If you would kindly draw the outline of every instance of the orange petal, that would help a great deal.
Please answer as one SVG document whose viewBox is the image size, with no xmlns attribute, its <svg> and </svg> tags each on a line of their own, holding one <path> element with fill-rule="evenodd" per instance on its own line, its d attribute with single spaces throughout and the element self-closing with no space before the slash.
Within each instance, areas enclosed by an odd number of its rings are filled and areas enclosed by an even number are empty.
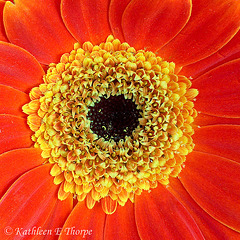
<svg viewBox="0 0 240 240">
<path fill-rule="evenodd" d="M 4 23 L 7 35 L 10 41 L 15 44 L 24 48 L 34 55 L 41 63 L 48 64 L 52 62 L 58 62 L 63 53 L 71 51 L 75 41 L 63 24 L 60 13 L 60 0 L 44 0 L 46 1 L 38 0 L 33 1 L 31 0 L 19 0 L 14 3 L 8 2 L 6 3 L 3 16 L 4 16 Z"/>
<path fill-rule="evenodd" d="M 125 239 L 123 240 L 140 240 L 140 238 L 137 229 L 135 220 L 134 207 L 133 202 L 132 204 L 129 200 L 125 205 L 124 207 L 120 206 L 119 205 L 115 213 L 111 215 L 107 215 L 104 233 L 104 240 L 110 240 L 114 239 L 119 240 Z"/>
<path fill-rule="evenodd" d="M 155 0 L 146 1 L 144 0 L 132 0 L 124 12 L 122 20 L 123 33 L 127 42 L 131 45 L 137 49 L 147 48 L 149 50 L 154 51 L 158 49 L 168 42 L 184 27 L 190 16 L 191 10 L 191 0 L 161 0 L 163 1 Z"/>
<path fill-rule="evenodd" d="M 82 43 L 86 41 L 90 41 L 94 44 L 98 44 L 104 41 L 111 32 L 108 20 L 108 14 L 109 0 L 90 0 L 86 1 L 78 0 L 73 1 L 71 0 L 62 0 L 61 11 L 62 9 L 62 16 L 65 24 L 68 29 L 77 40 Z"/>
<path fill-rule="evenodd" d="M 240 88 L 240 59 L 226 63 L 220 66 L 201 76 L 194 81 L 192 87 L 193 87 L 199 90 L 199 95 L 197 96 L 197 100 L 195 104 L 195 108 L 199 111 L 209 115 L 212 115 L 222 117 L 231 117 L 235 118 L 240 117 L 240 94 L 239 96 Z"/>
<path fill-rule="evenodd" d="M 0 157 L 0 171 L 2 175 L 1 174 L 0 183 L 0 198 L 13 183 L 14 181 L 24 173 L 29 170 L 40 165 L 44 162 L 44 160 L 41 156 L 41 151 L 40 149 L 32 148 L 24 148 L 20 149 L 14 150 L 1 154 Z"/>
<path fill-rule="evenodd" d="M 115 37 L 119 39 L 121 42 L 125 42 L 125 41 L 122 28 L 122 16 L 127 6 L 131 1 L 132 0 L 120 0 L 122 1 L 116 0 L 111 0 L 109 8 L 109 20 L 111 28 L 111 30 Z"/>
<path fill-rule="evenodd" d="M 0 50 L 1 54 L 0 63 L 0 82 L 1 84 L 10 86 L 24 92 L 28 92 L 34 86 L 36 86 L 42 83 L 42 78 L 45 73 L 44 72 L 40 65 L 33 56 L 26 51 L 12 44 L 0 42 Z"/>
<path fill-rule="evenodd" d="M 86 206 L 84 201 L 82 201 L 77 204 L 66 221 L 63 227 L 61 235 L 59 239 L 60 240 L 68 240 L 66 239 L 73 240 L 82 239 L 82 238 L 98 240 L 103 238 L 103 233 L 105 221 L 106 214 L 103 211 L 100 203 L 96 203 L 96 204 L 93 209 L 88 209 Z"/>
<path fill-rule="evenodd" d="M 145 191 L 140 196 L 136 196 L 135 210 L 137 227 L 141 239 L 172 239 L 176 240 L 181 239 L 204 239 L 198 227 L 193 219 L 189 213 L 177 199 L 160 184 L 156 189 L 154 189 L 149 193 Z"/>
<path fill-rule="evenodd" d="M 8 41 L 4 27 L 3 20 L 3 10 L 5 5 L 5 1 L 0 0 L 0 41 L 4 41 L 8 42 Z"/>
<path fill-rule="evenodd" d="M 240 147 L 239 149 L 240 143 L 240 126 L 236 125 L 215 125 L 213 126 L 208 126 L 199 128 L 195 130 L 195 134 L 193 136 L 193 142 L 196 144 L 194 150 L 213 154 L 217 155 L 236 161 L 240 163 Z"/>
<path fill-rule="evenodd" d="M 196 222 L 197 223 L 205 238 L 206 239 L 216 240 L 223 239 L 238 239 L 240 238 L 240 234 L 225 226 L 213 218 L 202 209 L 191 197 L 178 179 L 174 178 L 172 178 L 170 182 L 170 188 L 167 189 L 184 205 Z"/>
<path fill-rule="evenodd" d="M 180 173 L 180 179 L 187 191 L 192 197 L 207 213 L 220 222 L 229 227 L 237 231 L 240 231 L 240 206 L 239 202 L 240 196 L 240 190 L 239 186 L 240 178 L 240 164 L 218 156 L 210 154 L 198 152 L 193 152 L 188 156 L 185 169 Z"/>
<path fill-rule="evenodd" d="M 50 216 L 56 204 L 57 200 L 57 192 L 58 186 L 53 183 L 53 179 L 49 172 L 50 172 L 51 164 L 47 164 L 36 168 L 26 173 L 16 181 L 6 193 L 3 197 L 0 202 L 0 220 L 2 229 L 12 230 L 12 236 L 20 239 L 19 231 L 22 232 L 22 231 L 42 227 Z M 0 231 L 0 239 L 6 239 L 6 235 L 4 231 Z"/>
<path fill-rule="evenodd" d="M 0 114 L 10 114 L 20 116 L 26 116 L 26 114 L 24 114 L 22 110 L 22 106 L 28 102 L 29 102 L 29 98 L 28 95 L 22 92 L 11 87 L 10 87 L 3 85 L 0 84 Z"/>
<path fill-rule="evenodd" d="M 32 133 L 28 126 L 26 122 L 26 119 L 11 115 L 0 114 L 0 154 L 7 151 L 14 149 L 20 148 L 29 147 L 32 145 L 31 137 Z"/>
<path fill-rule="evenodd" d="M 233 36 L 238 31 L 240 24 L 240 5 L 238 1 L 232 0 L 225 1 L 219 0 L 213 0 L 209 1 L 201 0 L 194 0 L 191 17 L 184 29 L 169 43 L 159 50 L 159 55 L 169 61 L 174 61 L 177 65 L 183 66 L 195 62 L 211 55 L 225 45 Z"/>
<path fill-rule="evenodd" d="M 236 125 L 240 125 L 240 118 L 230 118 L 218 117 L 205 114 L 201 113 L 200 112 L 195 120 L 194 119 L 194 124 L 200 126 L 216 125 L 221 124 L 227 124 L 232 125 L 230 124 Z"/>
<path fill-rule="evenodd" d="M 61 232 L 63 226 L 67 218 L 71 212 L 72 210 L 73 204 L 73 200 L 72 196 L 70 196 L 65 200 L 63 201 L 57 200 L 56 204 L 49 217 L 42 228 L 44 229 L 42 230 L 50 230 L 49 233 L 51 234 L 47 234 L 41 238 L 43 239 L 41 240 L 47 240 L 58 239 L 59 236 Z"/>
<path fill-rule="evenodd" d="M 222 48 L 219 51 L 212 55 L 202 60 L 195 63 L 182 68 L 180 74 L 185 75 L 185 76 L 195 78 L 204 73 L 222 64 L 235 59 L 240 58 L 240 31 L 238 31 L 238 33 L 232 38 L 230 42 L 229 42 Z"/>
</svg>

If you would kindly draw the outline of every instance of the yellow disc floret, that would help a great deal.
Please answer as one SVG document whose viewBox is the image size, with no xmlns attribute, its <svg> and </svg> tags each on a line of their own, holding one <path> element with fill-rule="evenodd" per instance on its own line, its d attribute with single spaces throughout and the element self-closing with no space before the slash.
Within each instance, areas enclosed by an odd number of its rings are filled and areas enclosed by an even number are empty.
<svg viewBox="0 0 240 240">
<path fill-rule="evenodd" d="M 192 83 L 186 77 L 176 75 L 174 71 L 175 65 L 164 60 L 152 52 L 141 50 L 137 51 L 126 43 L 122 43 L 110 35 L 104 43 L 94 46 L 89 42 L 85 42 L 82 46 L 78 43 L 74 44 L 74 49 L 69 53 L 64 54 L 58 64 L 52 63 L 43 79 L 44 83 L 32 89 L 30 93 L 31 102 L 23 106 L 23 111 L 28 115 L 28 124 L 34 133 L 32 139 L 35 143 L 34 147 L 42 149 L 42 156 L 48 162 L 53 164 L 51 172 L 55 184 L 61 184 L 58 193 L 59 199 L 64 200 L 69 194 L 73 194 L 80 201 L 86 200 L 87 208 L 93 208 L 95 202 L 101 200 L 103 209 L 107 213 L 113 213 L 118 203 L 123 206 L 129 199 L 133 202 L 135 194 L 140 195 L 142 191 L 157 187 L 158 183 L 165 185 L 169 184 L 169 177 L 177 177 L 181 170 L 187 154 L 191 152 L 194 146 L 191 136 L 194 132 L 191 125 L 197 115 L 193 102 L 198 93 L 197 89 L 190 89 Z M 91 127 L 91 121 L 88 115 L 91 108 L 104 99 L 120 95 L 133 101 L 141 113 L 138 126 L 132 131 L 131 135 L 117 141 L 110 136 L 106 139 L 96 134 Z M 107 126 L 101 126 L 107 131 Z"/>
</svg>

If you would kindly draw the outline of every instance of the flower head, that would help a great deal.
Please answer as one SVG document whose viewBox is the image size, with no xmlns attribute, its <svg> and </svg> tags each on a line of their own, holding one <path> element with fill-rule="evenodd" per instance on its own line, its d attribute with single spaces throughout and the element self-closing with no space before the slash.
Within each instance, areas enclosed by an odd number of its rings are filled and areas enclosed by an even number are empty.
<svg viewBox="0 0 240 240">
<path fill-rule="evenodd" d="M 202 0 L 130 1 L 105 0 L 95 1 L 18 0 L 13 3 L 9 1 L 0 1 L 1 20 L 0 65 L 0 122 L 1 146 L 0 165 L 3 175 L 0 185 L 1 198 L 0 203 L 1 238 L 30 235 L 34 237 L 44 232 L 51 238 L 66 239 L 75 236 L 92 239 L 180 239 L 239 239 L 239 224 L 239 150 L 240 116 L 239 91 L 240 67 L 239 52 L 240 4 L 232 0 L 206 2 Z"/>
<path fill-rule="evenodd" d="M 103 208 L 106 213 L 113 213 L 116 209 L 117 203 L 123 206 L 129 199 L 134 203 L 134 195 L 140 195 L 142 191 L 157 187 L 158 183 L 165 185 L 169 183 L 169 176 L 177 177 L 181 170 L 187 154 L 193 150 L 192 136 L 193 132 L 191 125 L 197 113 L 193 106 L 192 100 L 198 93 L 196 89 L 189 89 L 192 83 L 186 77 L 174 75 L 174 64 L 164 61 L 151 52 L 137 51 L 126 43 L 122 43 L 110 35 L 104 44 L 94 46 L 88 42 L 84 43 L 82 47 L 75 43 L 74 50 L 69 54 L 64 54 L 58 64 L 50 64 L 47 74 L 43 78 L 45 83 L 33 88 L 30 92 L 31 102 L 23 106 L 23 111 L 28 114 L 28 124 L 35 133 L 32 137 L 36 147 L 42 150 L 42 157 L 46 158 L 48 162 L 54 164 L 51 171 L 55 184 L 61 184 L 58 194 L 59 199 L 65 200 L 71 192 L 80 201 L 86 200 L 87 207 L 92 209 L 96 201 L 110 199 L 115 207 L 107 210 L 103 203 Z"/>
</svg>

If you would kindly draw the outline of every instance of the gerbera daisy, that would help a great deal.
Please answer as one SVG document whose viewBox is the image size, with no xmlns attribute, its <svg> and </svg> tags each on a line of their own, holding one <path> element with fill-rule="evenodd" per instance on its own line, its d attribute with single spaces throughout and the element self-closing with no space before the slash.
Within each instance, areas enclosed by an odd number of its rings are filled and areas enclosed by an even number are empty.
<svg viewBox="0 0 240 240">
<path fill-rule="evenodd" d="M 13 1 L 0 1 L 0 40 L 0 167 L 1 171 L 0 188 L 0 239 L 144 239 L 240 239 L 239 137 L 240 133 L 240 55 L 239 50 L 240 4 L 233 0 L 153 0 L 149 1 L 139 0 L 60 0 L 17 0 Z"/>
</svg>

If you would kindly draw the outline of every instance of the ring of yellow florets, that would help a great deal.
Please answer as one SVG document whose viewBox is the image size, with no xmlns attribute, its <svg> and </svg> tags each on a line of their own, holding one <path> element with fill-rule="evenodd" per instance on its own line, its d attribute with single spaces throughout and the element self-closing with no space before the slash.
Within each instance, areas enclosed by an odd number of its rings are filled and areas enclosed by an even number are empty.
<svg viewBox="0 0 240 240">
<path fill-rule="evenodd" d="M 64 54 L 59 64 L 51 64 L 44 78 L 44 84 L 32 89 L 30 96 L 32 101 L 23 107 L 24 112 L 28 114 L 28 123 L 31 129 L 35 132 L 32 138 L 35 143 L 35 147 L 42 149 L 42 155 L 49 162 L 54 164 L 51 173 L 54 177 L 54 184 L 61 184 L 59 191 L 59 198 L 63 200 L 72 192 L 81 201 L 87 198 L 87 207 L 92 208 L 96 201 L 109 197 L 116 203 L 124 205 L 129 198 L 132 202 L 135 194 L 141 194 L 142 190 L 148 190 L 156 187 L 158 183 L 166 185 L 169 183 L 169 176 L 176 177 L 181 170 L 186 156 L 193 148 L 192 136 L 193 132 L 191 125 L 197 114 L 193 106 L 193 100 L 197 94 L 197 90 L 190 89 L 191 83 L 186 77 L 174 75 L 174 64 L 164 61 L 151 52 L 137 51 L 125 43 L 121 44 L 120 41 L 110 36 L 105 43 L 95 46 L 88 42 L 84 43 L 82 47 L 77 43 L 70 54 Z M 139 126 L 132 132 L 132 136 L 128 136 L 118 142 L 111 140 L 107 141 L 94 133 L 90 127 L 90 121 L 87 116 L 89 107 L 100 101 L 100 97 L 107 97 L 121 95 L 128 99 L 132 99 L 142 112 L 142 116 L 139 120 Z"/>
</svg>

